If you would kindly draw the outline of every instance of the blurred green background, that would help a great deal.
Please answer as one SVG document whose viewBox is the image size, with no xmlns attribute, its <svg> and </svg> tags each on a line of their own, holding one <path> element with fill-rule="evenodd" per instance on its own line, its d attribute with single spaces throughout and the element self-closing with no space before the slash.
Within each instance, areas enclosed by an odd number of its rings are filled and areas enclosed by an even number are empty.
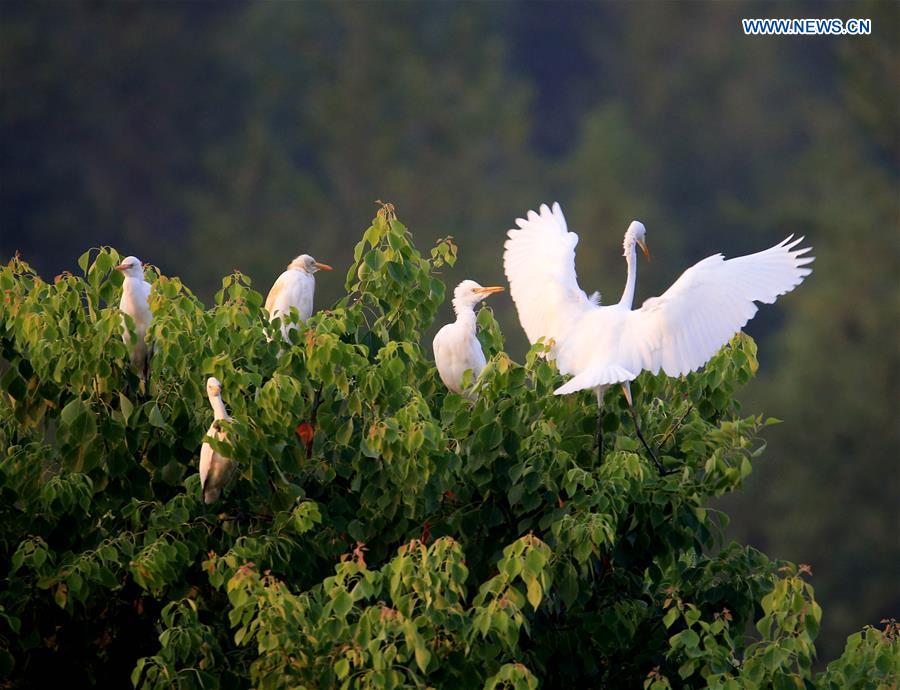
<svg viewBox="0 0 900 690">
<path fill-rule="evenodd" d="M 445 280 L 504 284 L 500 258 L 506 229 L 529 208 L 558 199 L 581 240 L 577 261 L 583 287 L 617 301 L 625 276 L 620 239 L 631 218 L 645 222 L 655 261 L 641 266 L 637 302 L 663 290 L 686 266 L 712 253 L 740 254 L 764 249 L 791 233 L 805 234 L 816 249 L 815 271 L 799 290 L 762 311 L 746 330 L 760 341 L 761 375 L 744 393 L 745 407 L 786 420 L 768 433 L 769 448 L 741 494 L 722 502 L 733 518 L 730 535 L 776 556 L 812 565 L 818 598 L 825 611 L 819 655 L 833 659 L 849 632 L 900 612 L 900 281 L 900 114 L 900 3 L 434 3 L 5 3 L 0 6 L 0 256 L 19 250 L 47 278 L 74 266 L 87 247 L 108 243 L 182 277 L 202 299 L 209 300 L 222 276 L 239 267 L 263 293 L 292 257 L 305 251 L 339 269 L 317 281 L 319 307 L 338 299 L 352 248 L 382 199 L 392 201 L 424 250 L 440 236 L 455 236 L 461 259 Z M 746 37 L 741 17 L 871 17 L 872 36 Z M 508 297 L 491 298 L 513 356 L 521 356 L 526 344 Z"/>
</svg>

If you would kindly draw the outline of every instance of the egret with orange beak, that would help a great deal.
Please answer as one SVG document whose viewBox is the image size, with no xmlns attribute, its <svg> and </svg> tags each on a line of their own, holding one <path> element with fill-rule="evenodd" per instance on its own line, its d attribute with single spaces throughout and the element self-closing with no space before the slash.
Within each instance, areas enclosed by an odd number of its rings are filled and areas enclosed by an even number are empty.
<svg viewBox="0 0 900 690">
<path fill-rule="evenodd" d="M 483 287 L 473 280 L 465 280 L 455 288 L 452 303 L 457 318 L 455 322 L 443 326 L 436 335 L 433 342 L 435 361 L 441 380 L 452 392 L 464 395 L 471 399 L 475 397 L 471 390 L 463 390 L 463 376 L 468 369 L 473 371 L 473 382 L 485 367 L 486 359 L 476 335 L 476 321 L 474 306 L 491 294 L 505 289 L 501 287 Z"/>
<path fill-rule="evenodd" d="M 130 360 L 132 365 L 145 383 L 148 375 L 149 352 L 146 340 L 147 331 L 152 320 L 152 315 L 148 302 L 151 286 L 144 278 L 143 266 L 140 260 L 133 256 L 129 256 L 116 266 L 115 270 L 122 272 L 124 276 L 122 295 L 120 301 L 120 310 L 132 318 L 136 337 L 135 342 L 131 344 L 131 335 L 123 317 L 123 339 L 126 345 L 131 347 Z"/>
<path fill-rule="evenodd" d="M 297 328 L 297 322 L 304 322 L 312 315 L 315 286 L 314 274 L 320 270 L 332 270 L 331 266 L 317 261 L 310 255 L 304 254 L 295 258 L 278 278 L 269 292 L 264 306 L 269 314 L 270 320 L 281 318 L 281 329 L 284 339 L 288 340 L 290 331 Z M 292 316 L 292 309 L 296 309 L 296 316 Z"/>
</svg>

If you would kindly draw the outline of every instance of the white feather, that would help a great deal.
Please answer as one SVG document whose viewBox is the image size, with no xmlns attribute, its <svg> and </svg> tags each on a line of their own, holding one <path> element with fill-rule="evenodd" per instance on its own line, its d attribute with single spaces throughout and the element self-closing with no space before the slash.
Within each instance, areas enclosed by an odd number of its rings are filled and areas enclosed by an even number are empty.
<svg viewBox="0 0 900 690">
<path fill-rule="evenodd" d="M 234 469 L 234 462 L 216 451 L 208 442 L 204 441 L 201 447 L 199 470 L 201 489 L 204 503 L 211 504 L 219 499 L 222 491 L 231 479 Z M 208 431 L 207 436 L 223 441 L 227 438 L 226 432 L 219 426 L 218 421 L 231 421 L 221 397 L 221 385 L 217 379 L 211 377 L 207 382 L 207 394 L 214 412 L 214 420 Z"/>
<path fill-rule="evenodd" d="M 152 315 L 149 305 L 149 297 L 152 286 L 143 278 L 143 268 L 140 260 L 130 255 L 116 268 L 124 273 L 119 309 L 133 319 L 136 339 L 131 343 L 131 335 L 123 318 L 123 340 L 130 349 L 130 359 L 132 366 L 144 377 L 149 352 L 146 340 L 146 335 L 152 320 Z"/>
<path fill-rule="evenodd" d="M 297 327 L 296 323 L 288 323 L 292 307 L 297 310 L 300 322 L 304 322 L 312 315 L 315 286 L 315 280 L 312 275 L 299 269 L 289 269 L 282 273 L 273 285 L 267 297 L 265 305 L 271 320 L 279 316 L 282 320 L 281 328 L 283 336 L 287 340 L 289 331 Z"/>
<path fill-rule="evenodd" d="M 771 303 L 800 284 L 812 270 L 806 267 L 814 258 L 804 255 L 810 248 L 795 249 L 802 240 L 789 238 L 771 248 L 758 253 L 726 260 L 719 254 L 706 258 L 684 272 L 662 296 L 648 299 L 639 310 L 631 308 L 636 269 L 635 243 L 643 240 L 644 226 L 634 222 L 626 235 L 625 247 L 630 277 L 621 303 L 604 307 L 583 303 L 575 278 L 573 240 L 564 233 L 564 222 L 549 222 L 562 216 L 556 204 L 551 218 L 543 205 L 540 217 L 531 212 L 522 230 L 510 232 L 504 262 L 519 316 L 531 342 L 542 336 L 555 338 L 557 342 L 554 352 L 561 372 L 575 376 L 555 392 L 559 395 L 633 380 L 643 370 L 677 376 L 699 369 L 757 313 L 756 302 Z M 518 234 L 527 230 L 527 241 Z"/>
<path fill-rule="evenodd" d="M 530 210 L 526 218 L 515 221 L 518 227 L 508 231 L 509 239 L 505 242 L 504 269 L 510 285 L 510 293 L 518 311 L 520 322 L 531 344 L 543 337 L 548 342 L 551 338 L 559 344 L 567 337 L 571 328 L 587 313 L 598 308 L 599 292 L 589 297 L 578 285 L 575 267 L 575 248 L 578 242 L 578 235 L 568 231 L 565 218 L 558 203 L 553 203 L 552 209 L 545 204 L 540 207 L 540 214 Z"/>
<path fill-rule="evenodd" d="M 486 365 L 486 359 L 476 335 L 476 321 L 474 306 L 490 294 L 503 289 L 496 287 L 484 288 L 474 281 L 466 279 L 455 288 L 453 302 L 454 310 L 457 316 L 455 321 L 442 327 L 433 339 L 433 348 L 437 369 L 443 383 L 453 392 L 474 398 L 472 390 L 463 390 L 463 382 L 465 371 L 472 370 L 474 382 Z"/>
</svg>

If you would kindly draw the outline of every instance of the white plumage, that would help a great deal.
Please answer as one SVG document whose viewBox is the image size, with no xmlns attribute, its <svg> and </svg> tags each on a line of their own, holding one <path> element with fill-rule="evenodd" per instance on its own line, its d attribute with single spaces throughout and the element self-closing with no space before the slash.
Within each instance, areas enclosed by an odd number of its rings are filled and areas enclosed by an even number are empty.
<svg viewBox="0 0 900 690">
<path fill-rule="evenodd" d="M 142 262 L 134 256 L 129 256 L 114 268 L 124 274 L 122 295 L 120 301 L 120 310 L 133 319 L 136 339 L 132 345 L 127 323 L 124 327 L 123 339 L 126 345 L 131 345 L 130 360 L 132 365 L 142 378 L 146 381 L 149 354 L 146 338 L 147 331 L 152 320 L 152 315 L 148 302 L 151 286 L 144 278 Z"/>
<path fill-rule="evenodd" d="M 505 244 L 504 267 L 521 322 L 532 344 L 542 337 L 556 341 L 552 350 L 561 371 L 574 377 L 555 391 L 558 395 L 632 381 L 643 370 L 677 376 L 699 369 L 757 313 L 756 302 L 771 303 L 779 296 L 792 290 L 811 272 L 809 248 L 794 249 L 803 240 L 788 238 L 771 248 L 758 253 L 727 260 L 720 254 L 712 255 L 685 271 L 663 295 L 646 300 L 641 308 L 632 310 L 636 273 L 636 245 L 646 250 L 644 225 L 634 220 L 624 238 L 624 253 L 628 266 L 628 280 L 620 303 L 599 307 L 578 287 L 574 264 L 574 249 L 579 237 L 569 231 L 558 203 L 551 209 L 542 204 L 539 215 L 531 210 L 526 219 L 517 219 L 518 228 L 510 230 Z"/>
<path fill-rule="evenodd" d="M 210 505 L 218 500 L 224 487 L 228 484 L 233 474 L 234 464 L 232 460 L 223 456 L 215 450 L 208 442 L 204 441 L 201 448 L 199 471 L 203 502 Z M 207 382 L 207 395 L 214 412 L 214 420 L 206 435 L 221 441 L 226 438 L 226 434 L 219 424 L 220 421 L 231 421 L 221 396 L 221 384 L 215 377 L 210 377 Z"/>
<path fill-rule="evenodd" d="M 305 254 L 296 257 L 274 283 L 268 294 L 265 305 L 271 320 L 280 317 L 282 321 L 281 328 L 284 338 L 288 339 L 289 331 L 296 328 L 296 323 L 288 323 L 292 308 L 296 308 L 300 322 L 306 321 L 312 314 L 315 285 L 314 274 L 319 270 L 332 270 L 331 266 L 318 262 L 311 256 Z"/>
<path fill-rule="evenodd" d="M 510 293 L 516 306 L 521 324 L 531 344 L 543 337 L 547 341 L 562 342 L 583 314 L 599 303 L 599 294 L 590 299 L 578 285 L 575 267 L 575 248 L 579 239 L 577 234 L 568 232 L 566 222 L 559 205 L 554 203 L 552 211 L 545 205 L 541 207 L 541 215 L 529 210 L 527 220 L 517 219 L 519 230 L 509 230 L 510 239 L 505 243 L 504 269 L 510 284 Z"/>
<path fill-rule="evenodd" d="M 433 341 L 433 349 L 437 368 L 442 381 L 452 392 L 472 397 L 471 391 L 464 391 L 462 386 L 464 373 L 468 370 L 473 370 L 473 383 L 486 364 L 485 356 L 476 335 L 476 319 L 473 307 L 491 293 L 502 291 L 503 287 L 483 287 L 473 280 L 465 280 L 454 289 L 453 307 L 457 318 L 455 322 L 443 326 L 436 335 Z"/>
</svg>

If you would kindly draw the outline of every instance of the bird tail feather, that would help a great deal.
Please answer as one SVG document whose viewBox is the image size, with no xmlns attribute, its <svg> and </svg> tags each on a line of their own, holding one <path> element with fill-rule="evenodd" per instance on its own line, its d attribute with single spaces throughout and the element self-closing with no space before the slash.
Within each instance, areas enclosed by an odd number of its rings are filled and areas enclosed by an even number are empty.
<svg viewBox="0 0 900 690">
<path fill-rule="evenodd" d="M 554 391 L 555 395 L 566 395 L 580 390 L 591 389 L 603 385 L 608 385 L 630 381 L 636 378 L 637 374 L 617 365 L 612 364 L 601 367 L 593 367 L 575 376 L 565 384 Z"/>
</svg>

